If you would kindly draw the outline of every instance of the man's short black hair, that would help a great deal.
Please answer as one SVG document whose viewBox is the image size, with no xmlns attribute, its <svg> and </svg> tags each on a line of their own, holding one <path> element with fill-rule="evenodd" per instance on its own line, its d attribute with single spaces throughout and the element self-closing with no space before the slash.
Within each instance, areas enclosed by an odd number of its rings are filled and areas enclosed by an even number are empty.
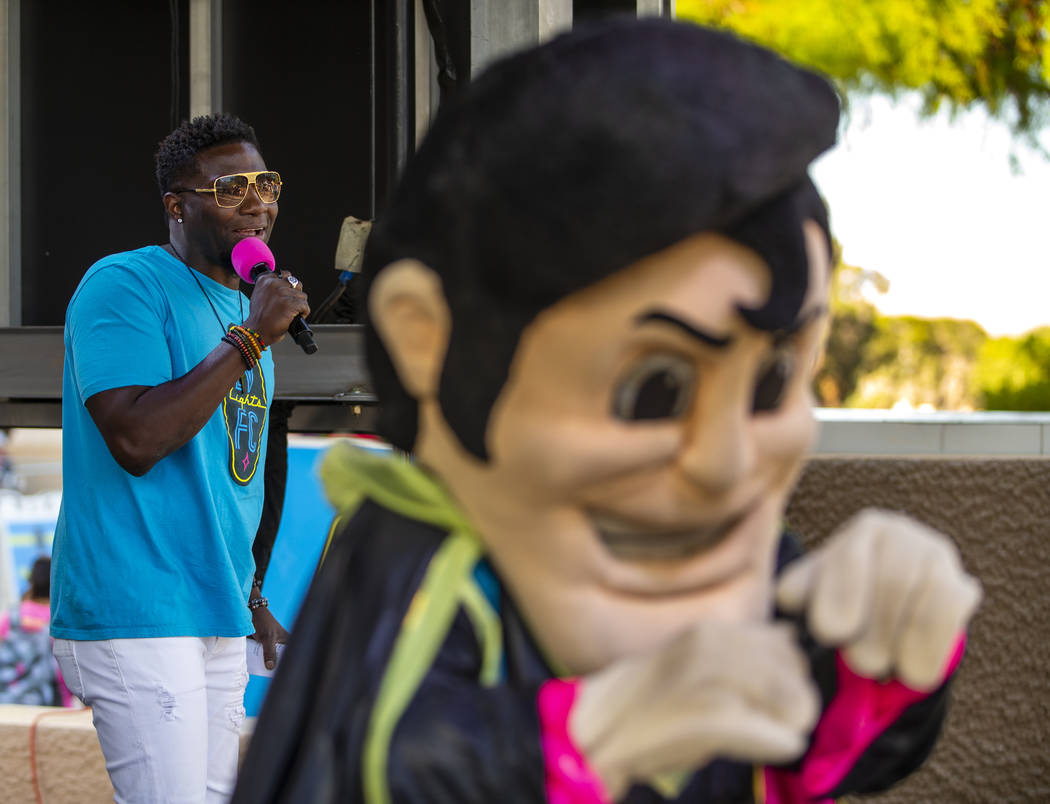
<svg viewBox="0 0 1050 804">
<path fill-rule="evenodd" d="M 452 313 L 451 335 L 438 393 L 443 415 L 466 449 L 484 459 L 489 413 L 506 380 L 521 332 L 538 313 L 566 296 L 699 232 L 719 232 L 755 250 L 771 268 L 772 290 L 763 308 L 741 311 L 752 326 L 772 331 L 793 325 L 808 286 L 808 265 L 801 223 L 812 217 L 828 231 L 826 210 L 807 174 L 809 162 L 835 142 L 839 113 L 838 97 L 825 79 L 731 35 L 671 20 L 619 18 L 585 26 L 495 64 L 441 110 L 365 246 L 363 293 L 385 266 L 400 258 L 416 258 L 438 273 Z M 366 353 L 381 407 L 380 432 L 396 446 L 409 451 L 415 442 L 418 412 L 414 399 L 404 390 L 374 326 L 366 321 Z"/>
<path fill-rule="evenodd" d="M 158 186 L 162 195 L 174 187 L 177 179 L 193 171 L 197 154 L 205 149 L 219 145 L 238 142 L 248 143 L 260 149 L 253 127 L 234 116 L 225 114 L 211 114 L 184 121 L 160 142 L 155 157 L 155 169 Z"/>
</svg>

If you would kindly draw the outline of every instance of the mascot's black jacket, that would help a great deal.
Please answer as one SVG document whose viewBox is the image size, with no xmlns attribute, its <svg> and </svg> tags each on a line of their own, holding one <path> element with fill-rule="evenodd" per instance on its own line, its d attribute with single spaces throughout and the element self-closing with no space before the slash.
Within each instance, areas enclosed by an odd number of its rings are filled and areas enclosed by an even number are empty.
<svg viewBox="0 0 1050 804">
<path fill-rule="evenodd" d="M 536 702 L 539 688 L 554 675 L 464 519 L 434 482 L 405 460 L 368 458 L 349 447 L 330 453 L 323 472 L 331 499 L 348 513 L 333 525 L 334 537 L 305 600 L 290 643 L 266 699 L 233 799 L 234 804 L 369 802 L 440 802 L 445 803 L 546 802 L 545 767 Z M 727 760 L 632 788 L 622 800 L 634 804 L 657 802 L 751 802 L 824 801 L 845 793 L 882 790 L 918 767 L 932 748 L 944 716 L 948 685 L 904 708 L 856 756 L 835 787 L 811 798 L 766 790 L 761 769 Z M 801 635 L 827 714 L 836 692 L 836 656 Z M 781 542 L 778 569 L 800 554 L 796 540 L 787 535 Z M 790 778 L 799 765 L 777 771 Z"/>
</svg>

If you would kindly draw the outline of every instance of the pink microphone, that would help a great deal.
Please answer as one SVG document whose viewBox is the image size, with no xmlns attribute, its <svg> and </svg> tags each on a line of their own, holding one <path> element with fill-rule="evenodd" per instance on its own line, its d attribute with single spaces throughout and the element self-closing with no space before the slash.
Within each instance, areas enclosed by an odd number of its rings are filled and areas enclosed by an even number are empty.
<svg viewBox="0 0 1050 804">
<path fill-rule="evenodd" d="M 249 237 L 239 241 L 232 250 L 231 259 L 234 270 L 241 279 L 249 284 L 254 284 L 262 273 L 275 271 L 275 259 L 273 253 L 264 241 L 256 237 Z M 312 332 L 300 314 L 296 314 L 288 328 L 289 333 L 306 354 L 312 354 L 317 351 Z"/>
<path fill-rule="evenodd" d="M 234 246 L 231 255 L 233 267 L 238 276 L 247 283 L 253 284 L 262 272 L 275 270 L 275 259 L 273 253 L 264 241 L 256 237 L 249 237 L 241 240 Z"/>
</svg>

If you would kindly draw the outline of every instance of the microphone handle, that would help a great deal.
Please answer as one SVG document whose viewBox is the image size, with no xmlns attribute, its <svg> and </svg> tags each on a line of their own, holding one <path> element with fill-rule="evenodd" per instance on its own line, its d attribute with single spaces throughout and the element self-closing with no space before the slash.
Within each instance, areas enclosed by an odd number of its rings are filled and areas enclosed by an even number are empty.
<svg viewBox="0 0 1050 804">
<path fill-rule="evenodd" d="M 317 350 L 317 346 L 314 340 L 312 331 L 300 314 L 296 314 L 288 328 L 288 332 L 306 354 L 314 354 Z M 253 282 L 257 281 L 259 276 L 272 270 L 266 263 L 260 262 L 253 266 L 250 271 Z"/>
<path fill-rule="evenodd" d="M 314 340 L 312 331 L 303 318 L 301 314 L 296 314 L 289 326 L 288 331 L 295 341 L 306 354 L 314 354 L 317 350 L 317 346 Z"/>
</svg>

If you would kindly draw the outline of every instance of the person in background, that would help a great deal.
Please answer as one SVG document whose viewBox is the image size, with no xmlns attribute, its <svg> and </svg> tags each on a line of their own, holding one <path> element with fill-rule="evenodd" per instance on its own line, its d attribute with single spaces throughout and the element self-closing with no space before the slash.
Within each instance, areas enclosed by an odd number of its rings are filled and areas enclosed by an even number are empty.
<svg viewBox="0 0 1050 804">
<path fill-rule="evenodd" d="M 236 774 L 246 681 L 245 635 L 255 634 L 268 650 L 288 636 L 270 614 L 253 580 L 252 542 L 260 521 L 269 408 L 275 383 L 270 346 L 282 338 L 294 316 L 310 312 L 300 281 L 283 271 L 260 276 L 249 301 L 242 293 L 230 259 L 234 245 L 248 237 L 269 238 L 277 216 L 282 178 L 265 163 L 253 127 L 229 115 L 209 115 L 181 124 L 158 144 L 155 165 L 169 242 L 104 257 L 89 268 L 72 297 L 66 314 L 63 392 L 63 467 L 65 486 L 53 551 L 51 630 L 55 655 L 73 694 L 90 706 L 117 802 L 217 802 L 231 795 Z"/>
<path fill-rule="evenodd" d="M 63 682 L 52 654 L 49 632 L 50 600 L 50 557 L 42 556 L 35 560 L 30 570 L 28 587 L 18 606 L 0 615 L 0 703 L 10 703 L 47 706 L 72 704 L 72 697 Z"/>
</svg>

